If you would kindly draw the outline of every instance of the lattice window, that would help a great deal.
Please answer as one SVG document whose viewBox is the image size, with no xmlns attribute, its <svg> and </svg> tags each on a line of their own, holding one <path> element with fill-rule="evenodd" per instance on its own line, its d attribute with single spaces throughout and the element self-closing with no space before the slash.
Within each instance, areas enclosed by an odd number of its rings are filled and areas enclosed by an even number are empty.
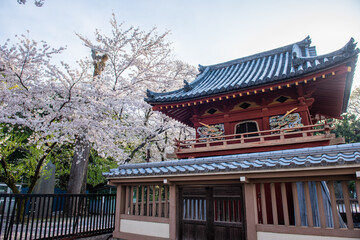
<svg viewBox="0 0 360 240">
<path fill-rule="evenodd" d="M 169 218 L 169 186 L 165 185 L 132 185 L 130 186 L 126 186 L 125 197 L 125 214 L 141 216 L 160 217 Z"/>
</svg>

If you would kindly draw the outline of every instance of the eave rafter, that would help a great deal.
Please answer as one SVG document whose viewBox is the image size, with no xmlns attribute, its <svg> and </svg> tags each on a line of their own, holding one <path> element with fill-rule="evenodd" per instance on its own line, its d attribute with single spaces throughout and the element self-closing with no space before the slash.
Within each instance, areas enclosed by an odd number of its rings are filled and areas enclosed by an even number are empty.
<svg viewBox="0 0 360 240">
<path fill-rule="evenodd" d="M 332 78 L 336 75 L 351 73 L 353 69 L 345 64 L 334 67 L 312 74 L 298 78 L 291 79 L 287 81 L 284 81 L 264 86 L 258 86 L 253 88 L 245 89 L 239 91 L 233 92 L 212 96 L 203 97 L 203 98 L 189 100 L 181 102 L 173 102 L 158 104 L 154 104 L 153 109 L 164 113 L 169 115 L 173 118 L 185 123 L 183 120 L 179 119 L 188 115 L 189 107 L 205 104 L 213 102 L 217 102 L 232 99 L 238 99 L 247 97 L 253 95 L 280 90 L 283 89 L 300 86 L 302 84 L 306 85 L 311 82 L 321 81 L 327 79 Z"/>
</svg>

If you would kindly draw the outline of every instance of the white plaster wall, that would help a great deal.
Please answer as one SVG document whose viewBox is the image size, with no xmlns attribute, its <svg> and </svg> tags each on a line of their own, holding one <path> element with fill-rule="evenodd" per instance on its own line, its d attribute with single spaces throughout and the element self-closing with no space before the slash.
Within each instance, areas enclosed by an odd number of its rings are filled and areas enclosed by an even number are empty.
<svg viewBox="0 0 360 240">
<path fill-rule="evenodd" d="M 132 233 L 134 234 L 145 235 L 149 236 L 165 238 L 169 238 L 169 224 L 165 223 L 159 223 L 151 222 L 139 221 L 133 220 L 121 219 L 120 224 L 120 232 Z"/>
<path fill-rule="evenodd" d="M 257 232 L 257 240 L 267 240 L 271 239 L 276 240 L 290 240 L 288 239 L 295 240 L 354 240 L 355 238 L 332 237 L 326 236 L 303 235 L 297 234 L 285 234 L 279 233 L 261 232 Z M 355 239 L 360 239 L 360 237 L 358 238 Z"/>
</svg>

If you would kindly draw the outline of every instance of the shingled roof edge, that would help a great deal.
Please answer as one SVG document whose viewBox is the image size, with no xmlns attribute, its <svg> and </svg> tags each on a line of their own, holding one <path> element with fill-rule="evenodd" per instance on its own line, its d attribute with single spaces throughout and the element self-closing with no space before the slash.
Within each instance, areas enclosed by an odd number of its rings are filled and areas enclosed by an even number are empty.
<svg viewBox="0 0 360 240">
<path fill-rule="evenodd" d="M 296 149 L 282 150 L 266 152 L 251 153 L 231 155 L 220 156 L 214 157 L 206 157 L 190 159 L 172 160 L 161 162 L 141 163 L 120 165 L 118 168 L 109 170 L 116 170 L 127 169 L 140 168 L 159 167 L 163 167 L 177 165 L 177 166 L 193 164 L 214 163 L 218 162 L 218 160 L 226 160 L 253 159 L 265 159 L 270 157 L 272 158 L 287 157 L 291 156 L 293 157 L 306 155 L 325 154 L 344 152 L 357 149 L 360 150 L 360 143 L 352 143 L 350 144 L 346 144 L 326 146 Z"/>
</svg>

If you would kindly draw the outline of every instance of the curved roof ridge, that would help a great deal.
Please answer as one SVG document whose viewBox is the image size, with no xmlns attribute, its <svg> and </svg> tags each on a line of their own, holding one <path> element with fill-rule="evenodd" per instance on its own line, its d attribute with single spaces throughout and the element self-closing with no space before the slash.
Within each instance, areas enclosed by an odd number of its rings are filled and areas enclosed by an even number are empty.
<svg viewBox="0 0 360 240">
<path fill-rule="evenodd" d="M 150 99 L 156 96 L 161 96 L 170 94 L 174 94 L 179 92 L 183 90 L 185 88 L 181 88 L 179 89 L 167 92 L 155 92 L 148 89 L 147 90 L 147 98 L 145 98 L 145 101 Z M 196 76 L 195 80 L 188 84 L 192 87 L 193 87 L 197 85 L 199 81 L 209 70 L 209 68 L 206 68 L 205 71 L 201 72 Z"/>
<path fill-rule="evenodd" d="M 201 68 L 205 68 L 209 67 L 211 70 L 226 67 L 232 65 L 241 63 L 255 59 L 265 57 L 286 51 L 292 51 L 292 47 L 296 44 L 300 46 L 308 46 L 312 43 L 311 42 L 310 36 L 307 36 L 306 38 L 301 41 L 297 42 L 281 47 L 263 52 L 258 53 L 248 56 L 232 60 L 225 62 L 212 65 L 205 66 L 201 66 Z"/>
<path fill-rule="evenodd" d="M 320 55 L 308 57 L 299 57 L 300 59 L 307 60 L 312 60 L 321 59 L 327 57 L 338 55 L 344 53 L 350 53 L 348 54 L 354 53 L 352 54 L 359 52 L 359 50 L 360 49 L 356 48 L 357 42 L 356 44 L 354 38 L 352 38 L 344 45 L 345 46 L 341 48 L 332 52 Z"/>
</svg>

